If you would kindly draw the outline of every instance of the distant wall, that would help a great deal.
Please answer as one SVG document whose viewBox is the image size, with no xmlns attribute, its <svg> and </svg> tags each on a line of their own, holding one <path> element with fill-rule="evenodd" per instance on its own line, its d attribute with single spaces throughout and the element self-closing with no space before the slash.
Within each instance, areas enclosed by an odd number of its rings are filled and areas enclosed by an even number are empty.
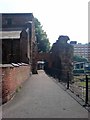
<svg viewBox="0 0 90 120">
<path fill-rule="evenodd" d="M 39 61 L 43 60 L 48 62 L 48 67 L 51 68 L 52 64 L 52 57 L 50 53 L 37 53 L 36 60 Z"/>
<path fill-rule="evenodd" d="M 28 79 L 30 75 L 30 66 L 25 64 L 23 65 L 11 66 L 13 65 L 7 64 L 9 65 L 4 64 L 2 68 L 2 103 L 4 103 L 11 99 L 12 97 L 15 93 L 18 87 L 22 85 L 22 83 Z"/>
</svg>

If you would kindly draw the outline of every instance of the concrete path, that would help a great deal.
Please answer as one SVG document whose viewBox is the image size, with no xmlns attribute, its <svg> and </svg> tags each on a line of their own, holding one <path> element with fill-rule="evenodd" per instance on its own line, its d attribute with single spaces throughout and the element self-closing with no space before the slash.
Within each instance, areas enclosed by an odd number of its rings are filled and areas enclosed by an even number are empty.
<svg viewBox="0 0 90 120">
<path fill-rule="evenodd" d="M 39 71 L 39 74 L 35 75 L 32 75 L 32 77 L 30 77 L 30 79 L 25 82 L 20 92 L 18 92 L 14 98 L 2 107 L 3 111 L 3 118 L 88 118 L 88 113 L 86 109 L 81 106 L 80 105 L 80 104 L 75 101 L 69 94 L 62 89 L 50 78 L 43 72 L 45 71 Z"/>
</svg>

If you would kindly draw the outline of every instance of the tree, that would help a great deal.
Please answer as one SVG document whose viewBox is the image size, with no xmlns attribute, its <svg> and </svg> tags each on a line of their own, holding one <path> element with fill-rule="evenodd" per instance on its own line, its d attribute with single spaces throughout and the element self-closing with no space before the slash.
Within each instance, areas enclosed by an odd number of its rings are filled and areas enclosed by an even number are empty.
<svg viewBox="0 0 90 120">
<path fill-rule="evenodd" d="M 37 18 L 34 18 L 35 24 L 35 32 L 37 41 L 38 51 L 39 52 L 48 52 L 50 48 L 50 43 L 48 37 L 47 39 L 47 34 L 46 33 L 42 28 L 41 24 Z"/>
<path fill-rule="evenodd" d="M 76 55 L 73 57 L 73 61 L 80 62 L 87 62 L 87 59 Z"/>
</svg>

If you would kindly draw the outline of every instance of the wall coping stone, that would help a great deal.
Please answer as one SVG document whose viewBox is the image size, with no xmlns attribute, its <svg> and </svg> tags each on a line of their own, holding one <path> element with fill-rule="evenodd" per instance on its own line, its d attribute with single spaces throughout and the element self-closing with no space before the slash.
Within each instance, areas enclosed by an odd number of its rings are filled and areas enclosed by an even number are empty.
<svg viewBox="0 0 90 120">
<path fill-rule="evenodd" d="M 15 67 L 13 65 L 9 64 L 0 64 L 0 68 L 12 67 Z"/>
<path fill-rule="evenodd" d="M 20 66 L 22 66 L 22 64 L 20 63 L 16 63 Z"/>
<path fill-rule="evenodd" d="M 28 66 L 29 64 L 24 63 L 20 63 L 24 66 Z"/>
<path fill-rule="evenodd" d="M 12 64 L 0 64 L 0 68 L 5 68 L 10 67 L 10 68 L 22 66 L 28 66 L 30 64 L 22 63 L 16 63 L 18 64 L 14 63 L 10 63 Z"/>
<path fill-rule="evenodd" d="M 15 67 L 19 67 L 19 65 L 15 63 L 10 63 Z"/>
</svg>

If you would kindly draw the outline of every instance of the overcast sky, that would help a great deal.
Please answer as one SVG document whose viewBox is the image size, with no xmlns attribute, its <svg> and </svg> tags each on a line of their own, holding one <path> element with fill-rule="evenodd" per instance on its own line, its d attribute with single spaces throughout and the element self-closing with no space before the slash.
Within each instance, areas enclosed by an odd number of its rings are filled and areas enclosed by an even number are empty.
<svg viewBox="0 0 90 120">
<path fill-rule="evenodd" d="M 46 32 L 48 36 L 49 40 L 51 44 L 55 42 L 58 39 L 59 35 L 68 35 L 70 39 L 70 40 L 77 41 L 80 43 L 87 43 L 88 41 L 88 0 L 0 0 L 0 12 L 3 13 L 33 13 L 35 17 L 37 17 L 43 26 L 43 28 Z"/>
</svg>

